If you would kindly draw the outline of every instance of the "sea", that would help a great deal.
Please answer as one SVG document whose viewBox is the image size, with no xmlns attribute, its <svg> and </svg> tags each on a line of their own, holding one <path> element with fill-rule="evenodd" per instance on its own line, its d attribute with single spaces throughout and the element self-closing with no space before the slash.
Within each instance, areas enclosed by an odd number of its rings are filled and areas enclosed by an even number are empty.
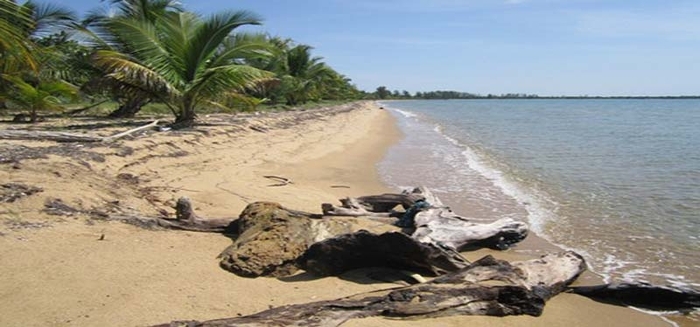
<svg viewBox="0 0 700 327">
<path fill-rule="evenodd" d="M 420 185 L 428 186 L 460 216 L 485 222 L 507 217 L 526 222 L 534 233 L 556 245 L 583 254 L 591 270 L 607 281 L 635 281 L 700 290 L 700 99 L 534 99 L 484 100 L 411 100 L 383 101 L 378 103 L 394 115 L 405 137 L 390 150 L 378 167 L 384 182 L 398 190 Z"/>
</svg>

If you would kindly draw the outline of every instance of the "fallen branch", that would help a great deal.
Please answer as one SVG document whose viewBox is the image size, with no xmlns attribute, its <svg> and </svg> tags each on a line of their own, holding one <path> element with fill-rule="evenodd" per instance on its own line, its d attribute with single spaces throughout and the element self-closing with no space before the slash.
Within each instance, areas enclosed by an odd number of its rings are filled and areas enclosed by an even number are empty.
<svg viewBox="0 0 700 327">
<path fill-rule="evenodd" d="M 564 252 L 545 256 L 539 259 L 513 263 L 497 260 L 490 256 L 485 257 L 463 269 L 435 279 L 427 283 L 370 292 L 334 300 L 284 306 L 241 317 L 220 319 L 201 322 L 193 321 L 176 321 L 156 326 L 158 327 L 179 326 L 250 326 L 338 326 L 351 319 L 378 316 L 415 319 L 462 315 L 480 315 L 501 316 L 526 314 L 533 316 L 541 315 L 546 300 L 559 293 L 585 269 L 585 262 L 580 256 L 572 252 Z"/>
<path fill-rule="evenodd" d="M 611 302 L 654 310 L 672 310 L 696 308 L 700 308 L 700 291 L 689 289 L 682 289 L 652 285 L 641 283 L 613 283 L 603 285 L 571 287 L 573 293 L 577 294 L 601 301 Z"/>
<path fill-rule="evenodd" d="M 29 196 L 36 193 L 42 192 L 43 188 L 23 184 L 21 183 L 5 183 L 0 185 L 0 203 L 11 203 L 23 197 Z"/>
<path fill-rule="evenodd" d="M 38 140 L 42 141 L 46 140 L 60 142 L 112 142 L 116 140 L 140 131 L 154 127 L 158 124 L 158 119 L 149 124 L 107 137 L 95 136 L 62 132 L 44 131 L 16 130 L 0 130 L 0 139 L 19 140 Z"/>
<path fill-rule="evenodd" d="M 280 186 L 284 186 L 290 184 L 292 184 L 292 181 L 290 179 L 283 177 L 271 175 L 267 175 L 262 177 L 274 180 L 280 182 L 277 184 L 267 185 L 271 187 Z"/>
<path fill-rule="evenodd" d="M 52 215 L 67 216 L 72 216 L 80 214 L 88 216 L 94 219 L 101 220 L 118 221 L 129 224 L 148 229 L 164 228 L 169 229 L 201 232 L 222 233 L 235 233 L 234 225 L 231 223 L 236 219 L 203 219 L 197 216 L 192 209 L 189 198 L 183 197 L 177 200 L 176 211 L 176 219 L 167 219 L 159 217 L 150 217 L 138 215 L 118 214 L 112 214 L 97 210 L 87 210 L 75 208 L 66 204 L 60 199 L 47 200 L 44 206 L 44 212 Z"/>
</svg>

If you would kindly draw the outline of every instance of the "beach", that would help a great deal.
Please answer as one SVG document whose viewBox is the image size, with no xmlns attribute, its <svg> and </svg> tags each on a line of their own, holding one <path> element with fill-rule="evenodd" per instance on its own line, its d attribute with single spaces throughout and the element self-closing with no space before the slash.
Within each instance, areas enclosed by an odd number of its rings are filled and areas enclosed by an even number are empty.
<svg viewBox="0 0 700 327">
<path fill-rule="evenodd" d="M 376 166 L 388 149 L 402 137 L 391 114 L 372 102 L 362 102 L 351 109 L 316 114 L 303 112 L 309 119 L 295 119 L 294 113 L 250 115 L 230 121 L 230 117 L 213 115 L 200 118 L 207 123 L 188 132 L 160 133 L 120 141 L 118 146 L 71 148 L 70 157 L 53 151 L 44 157 L 0 165 L 0 180 L 40 187 L 43 191 L 2 205 L 0 216 L 0 326 L 145 326 L 177 320 L 205 320 L 251 314 L 282 305 L 332 299 L 368 291 L 398 286 L 397 284 L 372 281 L 353 272 L 339 277 L 311 278 L 241 278 L 220 268 L 216 257 L 232 240 L 220 234 L 173 231 L 152 231 L 114 221 L 94 221 L 82 215 L 56 216 L 41 211 L 47 200 L 58 199 L 71 206 L 86 209 L 101 208 L 141 213 L 145 215 L 174 214 L 172 207 L 180 196 L 191 198 L 197 214 L 209 218 L 234 218 L 250 203 L 257 201 L 275 201 L 288 208 L 320 213 L 321 203 L 337 203 L 338 198 L 400 191 L 383 185 Z M 561 294 L 548 301 L 542 316 L 479 317 L 467 316 L 405 321 L 374 318 L 351 320 L 343 326 L 599 326 L 669 326 L 662 318 L 627 308 L 605 304 L 572 294 Z M 487 253 L 503 259 L 529 259 L 520 252 L 481 250 L 463 254 L 472 261 Z M 521 246 L 557 250 L 551 245 L 535 236 Z M 52 142 L 21 142 L 24 146 L 41 148 L 54 146 Z M 280 187 L 266 175 L 288 178 L 292 183 Z M 0 141 L 3 147 L 17 149 L 18 141 Z M 588 276 L 581 281 L 592 284 L 596 278 Z M 379 222 L 360 222 L 372 226 Z M 679 322 L 688 326 L 693 322 Z"/>
</svg>

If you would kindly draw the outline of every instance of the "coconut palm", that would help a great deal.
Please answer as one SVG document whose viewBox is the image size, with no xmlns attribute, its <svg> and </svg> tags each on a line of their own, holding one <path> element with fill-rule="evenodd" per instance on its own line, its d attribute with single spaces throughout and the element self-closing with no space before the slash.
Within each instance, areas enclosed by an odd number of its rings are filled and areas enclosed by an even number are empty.
<svg viewBox="0 0 700 327">
<path fill-rule="evenodd" d="M 294 105 L 312 100 L 318 100 L 325 80 L 331 77 L 334 72 L 330 67 L 323 63 L 321 57 L 313 57 L 311 54 L 312 47 L 308 45 L 297 45 L 287 51 L 287 75 L 282 78 L 282 86 L 284 94 L 288 105 Z"/>
<path fill-rule="evenodd" d="M 12 64 L 26 65 L 35 68 L 35 63 L 33 57 L 26 41 L 26 30 L 30 29 L 32 23 L 31 16 L 26 12 L 21 10 L 19 6 L 14 1 L 4 0 L 0 0 L 0 68 L 3 72 Z"/>
<path fill-rule="evenodd" d="M 111 31 L 124 42 L 130 53 L 123 53 L 112 50 L 99 50 L 95 56 L 95 64 L 108 73 L 109 77 L 131 88 L 142 90 L 155 99 L 168 105 L 176 116 L 175 126 L 180 127 L 190 127 L 194 122 L 197 109 L 205 105 L 222 106 L 219 100 L 227 95 L 238 94 L 246 88 L 271 77 L 270 73 L 246 65 L 242 65 L 235 60 L 239 52 L 223 47 L 235 29 L 244 25 L 259 24 L 260 19 L 252 13 L 241 11 L 235 12 L 224 12 L 205 18 L 189 12 L 169 13 L 152 22 L 127 17 L 110 20 L 109 25 Z"/>
<path fill-rule="evenodd" d="M 116 51 L 124 53 L 131 53 L 128 40 L 121 39 L 120 34 L 112 30 L 114 20 L 127 18 L 155 24 L 157 20 L 171 13 L 177 13 L 185 11 L 177 0 L 104 0 L 108 5 L 91 10 L 78 28 L 88 43 L 97 49 L 103 49 Z M 149 93 L 140 88 L 125 84 L 115 79 L 107 72 L 99 72 L 91 80 L 83 85 L 83 91 L 90 94 L 109 94 L 111 98 L 119 103 L 119 107 L 108 115 L 111 117 L 132 117 L 140 111 L 142 107 L 153 100 Z"/>
<path fill-rule="evenodd" d="M 17 76 L 3 75 L 2 78 L 11 83 L 10 91 L 6 93 L 7 101 L 13 106 L 23 109 L 28 110 L 30 114 L 30 122 L 37 122 L 37 115 L 38 111 L 47 110 L 58 110 L 62 108 L 60 104 L 65 100 L 71 100 L 76 98 L 77 94 L 77 87 L 61 80 L 47 81 L 39 81 L 36 86 L 26 82 Z"/>
<path fill-rule="evenodd" d="M 7 92 L 15 92 L 17 88 L 22 89 L 24 85 L 18 85 L 14 89 L 12 84 L 18 81 L 32 81 L 32 86 L 37 86 L 42 74 L 47 72 L 46 58 L 50 57 L 52 49 L 48 49 L 36 44 L 36 40 L 61 27 L 65 27 L 74 21 L 75 16 L 72 12 L 52 4 L 38 4 L 28 1 L 20 5 L 14 1 L 0 0 L 0 73 L 4 76 L 12 76 L 17 78 L 2 78 L 3 82 L 0 86 L 0 108 L 5 106 L 4 100 L 12 95 Z"/>
</svg>

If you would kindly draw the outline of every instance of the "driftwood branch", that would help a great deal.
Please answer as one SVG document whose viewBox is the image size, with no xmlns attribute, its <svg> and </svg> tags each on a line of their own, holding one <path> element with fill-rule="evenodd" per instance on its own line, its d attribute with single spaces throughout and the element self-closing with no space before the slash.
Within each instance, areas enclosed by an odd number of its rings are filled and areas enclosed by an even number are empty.
<svg viewBox="0 0 700 327">
<path fill-rule="evenodd" d="M 44 205 L 43 211 L 51 215 L 68 216 L 73 216 L 79 214 L 86 215 L 98 220 L 118 221 L 148 229 L 162 228 L 180 230 L 201 232 L 224 233 L 235 233 L 235 224 L 231 224 L 235 219 L 203 219 L 198 217 L 194 212 L 189 199 L 184 196 L 177 201 L 176 210 L 176 219 L 168 219 L 160 217 L 150 217 L 138 215 L 118 214 L 112 214 L 97 210 L 88 210 L 75 208 L 65 203 L 59 199 L 49 199 Z"/>
<path fill-rule="evenodd" d="M 262 177 L 276 181 L 279 183 L 270 185 L 267 185 L 271 187 L 280 186 L 284 186 L 290 184 L 292 184 L 292 181 L 289 179 L 284 177 L 271 175 L 267 175 Z"/>
<path fill-rule="evenodd" d="M 488 256 L 459 271 L 437 278 L 427 283 L 398 288 L 369 292 L 334 300 L 284 306 L 260 312 L 249 316 L 212 320 L 203 322 L 191 321 L 176 321 L 158 326 L 333 326 L 338 326 L 351 319 L 378 316 L 415 319 L 459 315 L 482 315 L 501 316 L 525 314 L 535 316 L 541 315 L 546 300 L 557 294 L 575 279 L 585 268 L 584 260 L 572 251 L 549 255 L 538 259 L 511 264 Z"/>
<path fill-rule="evenodd" d="M 684 289 L 660 286 L 656 286 L 642 283 L 614 283 L 602 285 L 571 287 L 571 292 L 597 300 L 626 306 L 629 305 L 654 310 L 676 310 L 683 309 L 700 308 L 700 291 L 689 289 Z"/>
<path fill-rule="evenodd" d="M 60 142 L 111 142 L 120 138 L 130 135 L 134 133 L 154 127 L 158 124 L 158 119 L 146 125 L 142 126 L 120 133 L 110 136 L 104 137 L 70 133 L 63 132 L 43 131 L 19 130 L 0 130 L 0 139 L 19 140 L 46 140 Z"/>
</svg>

